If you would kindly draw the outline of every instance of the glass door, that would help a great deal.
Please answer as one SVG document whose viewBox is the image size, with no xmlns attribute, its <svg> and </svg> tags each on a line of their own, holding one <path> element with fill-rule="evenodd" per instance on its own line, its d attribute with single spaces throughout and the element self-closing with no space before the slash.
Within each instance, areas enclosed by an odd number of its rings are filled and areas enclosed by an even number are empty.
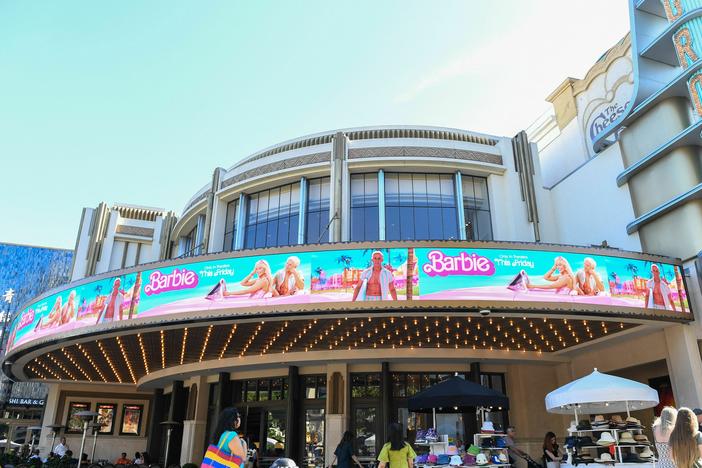
<svg viewBox="0 0 702 468">
<path fill-rule="evenodd" d="M 324 468 L 324 462 L 325 423 L 325 411 L 322 407 L 317 409 L 306 409 L 304 413 L 305 433 L 304 449 L 303 454 L 304 460 L 304 464 L 303 468 Z"/>
<path fill-rule="evenodd" d="M 286 438 L 286 427 L 287 413 L 285 408 L 276 409 L 272 408 L 264 412 L 265 417 L 264 426 L 265 443 L 262 444 L 263 449 L 262 451 L 261 464 L 264 468 L 268 466 L 277 459 L 285 456 Z"/>
<path fill-rule="evenodd" d="M 377 458 L 379 443 L 378 437 L 379 433 L 378 429 L 379 413 L 377 406 L 360 406 L 354 408 L 352 413 L 353 431 L 355 439 L 355 447 L 358 457 L 364 464 L 374 462 Z"/>
</svg>

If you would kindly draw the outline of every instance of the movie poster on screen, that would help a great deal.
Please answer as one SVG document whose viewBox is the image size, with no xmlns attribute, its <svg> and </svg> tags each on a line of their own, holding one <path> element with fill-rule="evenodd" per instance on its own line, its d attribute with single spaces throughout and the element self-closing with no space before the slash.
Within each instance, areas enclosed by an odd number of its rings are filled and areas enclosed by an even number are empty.
<svg viewBox="0 0 702 468">
<path fill-rule="evenodd" d="M 120 431 L 120 435 L 139 435 L 141 427 L 141 423 L 143 414 L 143 405 L 127 404 L 123 405 L 122 418 L 122 423 Z"/>
<path fill-rule="evenodd" d="M 471 300 L 569 303 L 641 308 L 674 312 L 690 312 L 680 270 L 677 266 L 627 258 L 546 251 L 481 249 L 423 249 L 416 249 L 419 264 L 420 300 L 451 300 L 462 301 Z"/>
<path fill-rule="evenodd" d="M 111 403 L 98 403 L 97 408 L 97 414 L 98 412 L 97 421 L 100 425 L 99 432 L 101 434 L 112 434 L 114 429 L 114 421 L 116 409 L 116 405 Z"/>
<path fill-rule="evenodd" d="M 84 402 L 69 402 L 68 413 L 66 428 L 66 433 L 83 433 L 83 427 L 84 421 L 79 417 L 75 414 L 82 411 L 90 411 L 90 403 Z"/>
</svg>

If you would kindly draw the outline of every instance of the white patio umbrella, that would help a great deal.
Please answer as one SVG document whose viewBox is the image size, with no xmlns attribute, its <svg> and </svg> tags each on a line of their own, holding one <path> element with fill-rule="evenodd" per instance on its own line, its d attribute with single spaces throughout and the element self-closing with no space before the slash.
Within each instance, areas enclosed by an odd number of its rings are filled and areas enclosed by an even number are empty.
<svg viewBox="0 0 702 468">
<path fill-rule="evenodd" d="M 21 443 L 17 443 L 13 441 L 10 441 L 10 444 L 13 446 L 22 446 L 22 444 Z M 0 439 L 0 445 L 8 444 L 7 443 L 7 439 Z"/>
<path fill-rule="evenodd" d="M 658 392 L 647 385 L 627 379 L 602 373 L 595 368 L 591 374 L 571 382 L 549 393 L 545 398 L 546 408 L 548 412 L 560 414 L 570 414 L 575 413 L 577 419 L 578 414 L 601 414 L 621 412 L 625 411 L 630 417 L 630 410 L 636 410 L 654 407 L 659 403 Z"/>
</svg>

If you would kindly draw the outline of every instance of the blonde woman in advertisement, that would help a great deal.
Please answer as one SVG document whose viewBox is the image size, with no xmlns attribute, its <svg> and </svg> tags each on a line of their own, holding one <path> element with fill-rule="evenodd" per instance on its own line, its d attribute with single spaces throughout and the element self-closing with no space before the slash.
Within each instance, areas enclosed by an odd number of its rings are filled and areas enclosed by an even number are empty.
<svg viewBox="0 0 702 468">
<path fill-rule="evenodd" d="M 75 318 L 76 313 L 75 310 L 75 303 L 76 291 L 72 290 L 69 295 L 67 302 L 62 309 L 61 318 L 61 326 L 68 323 Z"/>
<path fill-rule="evenodd" d="M 661 468 L 675 468 L 675 464 L 672 458 L 669 442 L 670 436 L 672 431 L 675 426 L 677 415 L 677 409 L 667 406 L 662 409 L 660 416 L 655 421 L 653 425 L 653 432 L 655 445 L 658 456 L 658 466 Z"/>
<path fill-rule="evenodd" d="M 555 294 L 564 294 L 577 295 L 576 280 L 572 269 L 568 261 L 562 256 L 557 256 L 554 260 L 554 264 L 546 274 L 542 277 L 551 283 L 545 284 L 532 284 L 525 272 L 522 272 L 525 280 L 525 285 L 528 290 L 555 290 Z"/>
<path fill-rule="evenodd" d="M 41 317 L 35 326 L 34 330 L 41 330 L 49 328 L 60 325 L 62 321 L 62 299 L 59 294 L 56 299 L 52 308 L 48 315 Z"/>
<path fill-rule="evenodd" d="M 273 279 L 270 267 L 266 260 L 260 260 L 255 263 L 254 269 L 239 283 L 247 289 L 232 291 L 226 291 L 226 284 L 222 282 L 223 289 L 222 294 L 224 297 L 231 296 L 238 296 L 247 295 L 251 298 L 263 298 L 271 295 L 273 287 Z"/>
</svg>

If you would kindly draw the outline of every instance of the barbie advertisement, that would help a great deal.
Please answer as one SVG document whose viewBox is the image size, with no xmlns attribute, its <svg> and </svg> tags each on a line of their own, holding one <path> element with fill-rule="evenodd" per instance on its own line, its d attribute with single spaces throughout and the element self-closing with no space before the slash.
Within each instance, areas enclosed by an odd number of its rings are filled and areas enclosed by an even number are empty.
<svg viewBox="0 0 702 468">
<path fill-rule="evenodd" d="M 30 305 L 13 319 L 7 349 L 45 337 L 78 329 L 148 317 L 187 315 L 216 309 L 242 309 L 252 313 L 263 307 L 278 307 L 289 311 L 300 305 L 320 303 L 343 303 L 365 301 L 404 301 L 415 300 L 458 301 L 485 300 L 499 302 L 514 301 L 586 304 L 667 310 L 673 312 L 690 312 L 678 266 L 623 258 L 548 251 L 524 250 L 401 247 L 397 248 L 326 250 L 207 260 L 132 272 L 66 288 Z"/>
<path fill-rule="evenodd" d="M 148 270 L 107 278 L 66 289 L 32 304 L 15 317 L 12 323 L 8 340 L 8 350 L 36 339 L 81 328 L 141 318 L 233 308 L 252 309 L 273 306 L 289 308 L 298 304 L 362 301 L 406 300 L 408 283 L 410 296 L 418 286 L 418 277 L 408 278 L 406 265 L 408 248 L 397 249 L 320 251 L 245 257 L 198 262 Z"/>
<path fill-rule="evenodd" d="M 547 251 L 480 249 L 414 249 L 418 259 L 421 300 L 481 300 L 572 303 L 643 308 L 665 310 L 676 312 L 690 312 L 679 266 L 625 258 Z"/>
</svg>

